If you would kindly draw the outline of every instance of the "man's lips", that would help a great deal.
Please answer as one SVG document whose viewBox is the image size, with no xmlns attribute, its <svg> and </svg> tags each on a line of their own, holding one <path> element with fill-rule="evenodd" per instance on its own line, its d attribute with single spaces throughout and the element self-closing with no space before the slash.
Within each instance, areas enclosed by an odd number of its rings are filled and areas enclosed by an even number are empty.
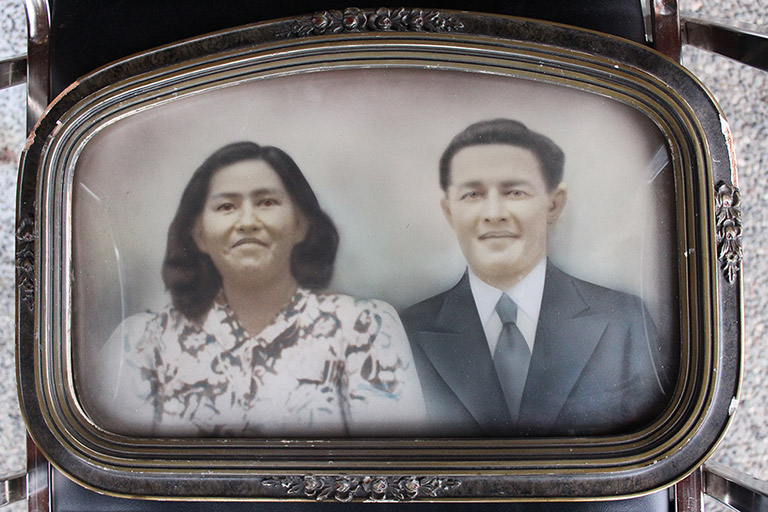
<svg viewBox="0 0 768 512">
<path fill-rule="evenodd" d="M 244 245 L 252 245 L 250 244 L 264 246 L 266 247 L 266 243 L 257 238 L 251 237 L 246 237 L 248 238 L 243 238 L 239 240 L 232 245 L 233 248 L 238 247 Z"/>
<path fill-rule="evenodd" d="M 504 230 L 496 230 L 494 231 L 490 231 L 482 234 L 479 237 L 480 240 L 500 239 L 511 238 L 518 238 L 518 235 L 508 231 Z"/>
</svg>

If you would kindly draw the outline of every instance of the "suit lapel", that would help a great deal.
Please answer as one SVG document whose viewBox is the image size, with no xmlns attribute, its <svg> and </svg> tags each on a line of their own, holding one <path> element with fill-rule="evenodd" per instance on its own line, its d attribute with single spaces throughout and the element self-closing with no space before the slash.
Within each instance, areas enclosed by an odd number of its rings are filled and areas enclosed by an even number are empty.
<svg viewBox="0 0 768 512">
<path fill-rule="evenodd" d="M 418 339 L 426 355 L 437 371 L 459 400 L 481 426 L 490 433 L 497 433 L 508 430 L 510 418 L 496 374 L 491 355 L 472 295 L 467 274 L 461 280 L 453 289 L 447 292 L 441 309 L 436 318 L 434 329 L 418 332 Z"/>
<path fill-rule="evenodd" d="M 573 279 L 548 262 L 546 278 L 535 342 L 522 402 L 520 418 L 526 431 L 532 434 L 546 434 L 553 425 L 599 341 L 607 325 L 607 319 L 591 312 L 589 305 L 577 288 Z"/>
</svg>

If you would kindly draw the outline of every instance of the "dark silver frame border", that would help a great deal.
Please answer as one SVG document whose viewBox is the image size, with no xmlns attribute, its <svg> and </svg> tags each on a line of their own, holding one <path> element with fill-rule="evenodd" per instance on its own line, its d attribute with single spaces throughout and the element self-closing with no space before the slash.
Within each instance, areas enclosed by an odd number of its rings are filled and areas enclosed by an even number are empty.
<svg viewBox="0 0 768 512">
<path fill-rule="evenodd" d="M 467 13 L 446 13 L 461 25 L 455 30 L 392 32 L 391 27 L 296 35 L 295 26 L 315 23 L 313 17 L 264 23 L 205 36 L 132 57 L 102 68 L 76 83 L 50 105 L 30 138 L 22 156 L 17 217 L 17 274 L 18 364 L 22 406 L 30 433 L 43 452 L 60 470 L 89 487 L 115 495 L 158 498 L 440 500 L 605 499 L 646 493 L 674 483 L 699 466 L 721 439 L 738 398 L 741 367 L 742 323 L 738 190 L 728 128 L 717 106 L 696 79 L 672 61 L 644 47 L 604 35 L 541 22 Z M 95 112 L 105 109 L 134 89 L 148 93 L 169 83 L 196 83 L 217 70 L 231 69 L 250 61 L 263 63 L 265 73 L 280 74 L 274 69 L 293 65 L 291 72 L 318 71 L 336 66 L 420 66 L 437 62 L 467 71 L 499 72 L 578 87 L 635 105 L 655 120 L 668 137 L 675 166 L 678 226 L 683 374 L 672 404 L 662 418 L 639 433 L 613 437 L 476 440 L 418 440 L 359 439 L 347 440 L 143 440 L 106 433 L 81 416 L 71 382 L 66 308 L 68 247 L 67 167 L 74 145 L 62 142 Z M 199 479 L 202 471 L 216 478 Z"/>
</svg>

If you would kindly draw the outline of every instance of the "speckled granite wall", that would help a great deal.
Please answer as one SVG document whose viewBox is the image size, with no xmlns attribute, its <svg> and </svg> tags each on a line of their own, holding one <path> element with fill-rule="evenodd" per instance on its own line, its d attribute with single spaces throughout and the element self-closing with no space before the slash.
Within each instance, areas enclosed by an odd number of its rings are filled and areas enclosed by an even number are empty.
<svg viewBox="0 0 768 512">
<path fill-rule="evenodd" d="M 0 474 L 25 468 L 24 429 L 16 393 L 14 349 L 15 341 L 14 276 L 15 228 L 15 188 L 19 154 L 25 140 L 25 89 L 23 85 L 0 90 L 0 432 L 2 436 L 0 440 Z M 0 59 L 26 52 L 26 23 L 25 12 L 21 1 L 0 0 Z"/>
<path fill-rule="evenodd" d="M 686 48 L 682 62 L 709 88 L 720 103 L 733 131 L 740 175 L 744 220 L 744 282 L 746 351 L 742 400 L 730 430 L 712 459 L 768 481 L 768 325 L 768 172 L 768 80 L 768 74 L 702 51 Z M 16 397 L 14 350 L 14 266 L 15 184 L 19 152 L 25 142 L 24 113 L 25 91 L 23 85 L 0 91 L 0 435 L 0 474 L 21 470 L 25 467 L 25 432 Z M 683 10 L 765 26 L 768 21 L 768 0 L 680 0 Z M 21 0 L 0 0 L 0 59 L 24 52 L 26 32 L 24 7 Z"/>
<path fill-rule="evenodd" d="M 703 51 L 688 48 L 684 54 L 684 64 L 700 78 L 718 100 L 730 124 L 735 142 L 743 209 L 744 245 L 745 355 L 743 388 L 740 406 L 728 433 L 713 459 L 749 472 L 768 481 L 768 190 L 768 80 L 768 74 Z M 768 4 L 764 1 L 742 1 L 738 2 L 712 2 L 702 6 L 701 11 L 717 17 L 755 23 L 765 28 L 768 18 Z M 692 2 L 690 7 L 698 7 L 701 2 Z"/>
<path fill-rule="evenodd" d="M 15 228 L 15 188 L 19 154 L 25 140 L 25 89 L 23 85 L 0 90 L 0 455 L 0 475 L 25 469 L 25 431 L 16 392 L 14 348 L 15 342 L 14 276 Z M 26 29 L 25 12 L 21 1 L 0 0 L 0 59 L 26 52 Z M 27 510 L 23 502 L 6 507 L 11 511 Z"/>
<path fill-rule="evenodd" d="M 744 374 L 741 402 L 728 433 L 711 459 L 768 481 L 768 172 L 768 74 L 700 50 L 685 48 L 683 62 L 709 89 L 720 104 L 732 129 L 739 173 L 739 184 L 742 192 L 743 226 L 745 329 L 745 347 Z M 761 26 L 765 32 L 768 21 L 768 2 L 761 0 L 711 0 L 706 2 L 694 1 L 682 2 L 683 8 L 714 17 L 751 23 Z"/>
</svg>

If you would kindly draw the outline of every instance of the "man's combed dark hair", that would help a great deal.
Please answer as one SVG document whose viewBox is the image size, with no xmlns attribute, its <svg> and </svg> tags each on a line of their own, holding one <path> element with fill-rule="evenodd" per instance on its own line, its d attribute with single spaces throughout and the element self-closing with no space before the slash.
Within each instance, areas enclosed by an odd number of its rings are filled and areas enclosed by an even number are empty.
<svg viewBox="0 0 768 512">
<path fill-rule="evenodd" d="M 208 195 L 211 180 L 217 171 L 229 165 L 245 160 L 260 160 L 266 162 L 276 172 L 296 206 L 308 221 L 308 226 L 306 238 L 294 247 L 291 256 L 291 273 L 301 286 L 314 289 L 326 287 L 331 278 L 338 244 L 338 233 L 332 221 L 321 208 L 313 191 L 295 162 L 279 148 L 259 145 L 252 142 L 237 142 L 223 147 L 208 157 L 195 172 L 184 190 L 178 209 L 169 229 L 166 253 L 162 269 L 162 278 L 171 295 L 174 307 L 190 319 L 199 319 L 209 311 L 222 284 L 222 278 L 209 256 L 200 251 L 193 238 L 192 231 L 195 223 L 202 212 Z"/>
<path fill-rule="evenodd" d="M 564 154 L 560 147 L 546 136 L 530 130 L 523 124 L 517 121 L 506 119 L 493 119 L 472 124 L 453 138 L 440 159 L 440 186 L 445 191 L 451 183 L 450 168 L 453 157 L 462 149 L 472 146 L 491 144 L 506 144 L 521 147 L 529 150 L 535 154 L 539 161 L 549 191 L 553 190 L 562 181 L 564 164 Z"/>
</svg>

